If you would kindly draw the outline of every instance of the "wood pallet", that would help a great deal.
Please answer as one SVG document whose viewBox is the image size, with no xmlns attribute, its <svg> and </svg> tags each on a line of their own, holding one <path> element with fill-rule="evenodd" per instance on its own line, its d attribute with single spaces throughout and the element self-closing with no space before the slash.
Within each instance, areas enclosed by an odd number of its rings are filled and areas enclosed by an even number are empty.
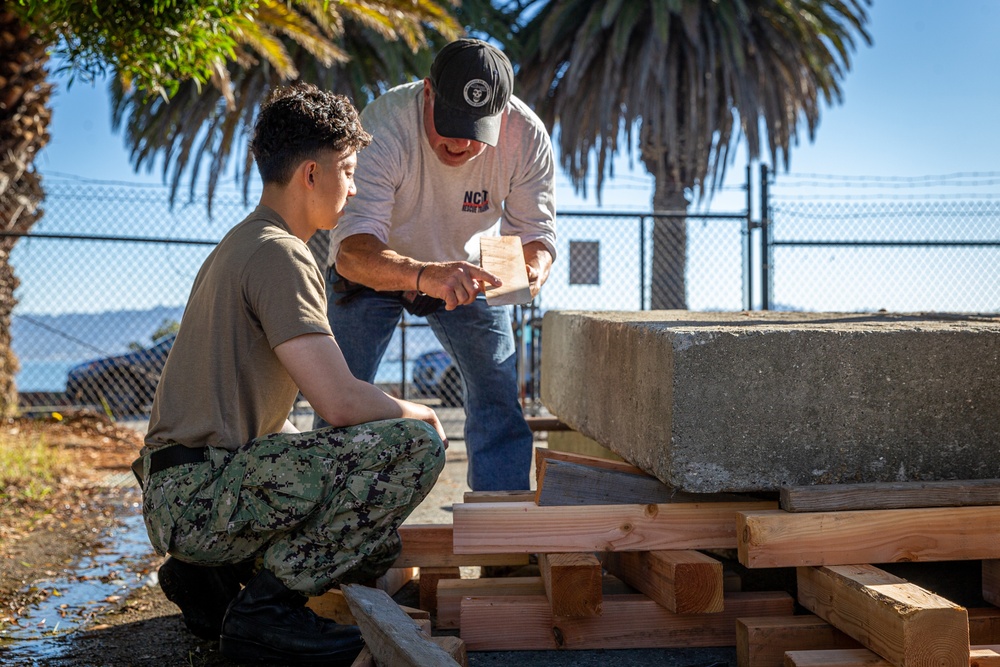
<svg viewBox="0 0 1000 667">
<path fill-rule="evenodd" d="M 536 453 L 537 492 L 468 493 L 453 509 L 453 526 L 403 526 L 399 572 L 419 568 L 420 608 L 431 613 L 436 631 L 459 634 L 467 651 L 736 646 L 739 667 L 1000 666 L 1000 608 L 1000 572 L 1000 481 L 814 487 L 782 490 L 780 501 L 733 494 L 684 494 L 671 489 L 627 463 L 538 449 Z M 874 565 L 883 563 L 982 560 L 982 607 L 969 609 Z M 762 568 L 790 575 L 791 589 L 742 591 L 737 569 L 749 577 Z M 461 578 L 460 567 L 504 568 L 520 576 Z"/>
</svg>

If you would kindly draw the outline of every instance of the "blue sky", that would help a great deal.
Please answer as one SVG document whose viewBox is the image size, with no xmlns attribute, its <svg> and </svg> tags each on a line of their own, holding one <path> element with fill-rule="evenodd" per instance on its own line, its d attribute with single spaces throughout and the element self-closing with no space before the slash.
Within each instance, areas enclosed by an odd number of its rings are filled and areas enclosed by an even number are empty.
<svg viewBox="0 0 1000 667">
<path fill-rule="evenodd" d="M 842 85 L 843 103 L 824 109 L 814 143 L 803 133 L 791 153 L 791 172 L 852 175 L 915 176 L 1000 170 L 1000 132 L 997 121 L 1000 104 L 1000 39 L 996 39 L 996 28 L 1000 23 L 1000 0 L 877 0 L 870 9 L 872 46 L 857 45 L 851 69 Z M 51 142 L 35 163 L 43 174 L 66 174 L 95 179 L 160 183 L 159 174 L 133 173 L 120 136 L 112 133 L 106 84 L 89 85 L 77 81 L 69 91 L 61 84 L 55 97 Z M 617 163 L 615 180 L 605 189 L 603 208 L 613 210 L 649 210 L 651 195 L 651 180 L 639 164 L 630 170 L 624 156 Z M 736 210 L 743 207 L 744 195 L 731 189 L 743 183 L 746 151 L 740 150 L 729 170 L 726 185 L 730 187 L 713 200 L 711 210 Z M 576 198 L 566 177 L 560 173 L 558 197 L 560 210 L 588 210 L 598 207 L 591 187 L 589 199 Z M 779 171 L 777 183 L 780 187 L 783 171 Z"/>
</svg>

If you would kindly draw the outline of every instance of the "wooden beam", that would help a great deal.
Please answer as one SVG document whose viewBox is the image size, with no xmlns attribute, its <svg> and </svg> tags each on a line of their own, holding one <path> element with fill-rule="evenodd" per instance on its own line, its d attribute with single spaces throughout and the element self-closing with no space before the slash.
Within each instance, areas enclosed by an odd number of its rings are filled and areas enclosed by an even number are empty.
<svg viewBox="0 0 1000 667">
<path fill-rule="evenodd" d="M 593 553 L 560 553 L 558 554 L 539 554 L 538 559 L 540 572 L 553 615 L 557 617 L 596 616 L 601 615 L 602 601 L 602 565 Z"/>
<path fill-rule="evenodd" d="M 908 667 L 956 667 L 967 664 L 970 650 L 968 614 L 964 608 L 891 574 L 870 565 L 802 567 L 797 569 L 798 601 L 805 607 L 893 664 Z"/>
<path fill-rule="evenodd" d="M 649 475 L 645 471 L 626 462 L 604 458 L 554 450 L 540 447 L 536 447 L 534 457 L 536 468 L 536 480 L 540 479 L 540 469 L 542 461 L 561 461 L 626 473 L 641 475 Z"/>
<path fill-rule="evenodd" d="M 331 589 L 322 595 L 309 598 L 306 606 L 322 617 L 331 619 L 338 623 L 348 625 L 357 625 L 356 621 L 345 597 L 340 589 Z M 399 604 L 400 609 L 410 618 L 422 625 L 422 621 L 429 621 L 431 616 L 429 612 Z"/>
<path fill-rule="evenodd" d="M 825 513 L 790 513 L 779 510 L 742 512 L 737 519 L 739 562 L 750 568 L 922 561 L 972 560 L 1000 558 L 1000 542 L 994 527 L 1000 523 L 1000 507 L 971 507 L 831 512 Z"/>
<path fill-rule="evenodd" d="M 682 551 L 608 552 L 602 555 L 603 565 L 609 572 L 643 593 L 671 612 L 684 614 L 715 613 L 723 611 L 723 568 L 720 562 L 698 551 L 686 550 Z"/>
<path fill-rule="evenodd" d="M 553 417 L 548 417 L 528 416 L 524 418 L 532 432 L 543 431 L 565 431 L 574 430 L 557 418 Z"/>
<path fill-rule="evenodd" d="M 756 617 L 739 617 L 736 622 L 736 654 L 738 667 L 783 667 L 785 651 L 863 648 L 860 644 L 817 616 L 810 614 L 794 616 Z"/>
<path fill-rule="evenodd" d="M 438 629 L 456 629 L 460 627 L 461 600 L 467 597 L 487 597 L 524 595 L 545 596 L 545 590 L 541 577 L 507 577 L 503 578 L 492 578 L 441 580 L 438 585 L 438 592 L 436 625 Z"/>
<path fill-rule="evenodd" d="M 420 608 L 427 611 L 431 614 L 436 614 L 437 608 L 437 592 L 440 581 L 444 579 L 461 579 L 460 567 L 426 567 L 419 570 L 419 602 Z"/>
<path fill-rule="evenodd" d="M 713 503 L 641 505 L 625 505 L 540 507 L 530 503 L 492 503 L 458 504 L 454 506 L 454 550 L 456 554 L 491 553 L 562 553 L 573 552 L 675 550 L 713 548 L 733 548 L 736 544 L 736 514 L 776 507 L 774 502 L 758 501 L 741 503 Z"/>
<path fill-rule="evenodd" d="M 805 486 L 787 486 L 780 489 L 780 508 L 789 512 L 814 512 L 968 506 L 1000 505 L 1000 480 L 996 479 L 976 480 L 847 484 L 832 484 Z"/>
<path fill-rule="evenodd" d="M 551 505 L 640 504 L 672 502 L 676 490 L 668 487 L 653 476 L 623 472 L 551 459 L 542 459 L 539 464 L 537 492 L 535 502 L 540 505 Z"/>
<path fill-rule="evenodd" d="M 469 651 L 653 648 L 728 646 L 735 644 L 735 619 L 742 616 L 792 615 L 794 602 L 786 593 L 772 592 L 752 593 L 735 593 L 725 599 L 725 611 L 717 614 L 680 615 L 671 612 L 642 595 L 605 595 L 603 605 L 603 615 L 599 617 L 554 618 L 546 596 L 468 597 L 462 600 L 461 619 L 461 635 Z"/>
<path fill-rule="evenodd" d="M 386 573 L 376 579 L 374 583 L 374 587 L 384 591 L 390 596 L 395 594 L 404 586 L 415 578 L 417 574 L 417 569 L 412 566 L 401 567 L 395 566 L 387 570 Z"/>
<path fill-rule="evenodd" d="M 859 649 L 819 650 L 810 650 L 790 651 L 785 654 L 783 667 L 894 667 L 892 663 L 867 649 Z"/>
<path fill-rule="evenodd" d="M 418 625 L 404 613 L 385 591 L 352 584 L 343 586 L 342 590 L 361 630 L 367 646 L 378 664 L 405 667 L 453 667 L 458 664 L 451 656 L 422 633 Z"/>
<path fill-rule="evenodd" d="M 332 589 L 319 596 L 310 597 L 307 602 L 306 606 L 320 616 L 330 619 L 338 623 L 348 625 L 352 625 L 356 624 L 355 620 L 345 599 L 342 592 L 338 589 Z"/>
<path fill-rule="evenodd" d="M 984 600 L 992 605 L 1000 607 L 1000 560 L 994 559 L 982 560 L 982 595 Z"/>
<path fill-rule="evenodd" d="M 497 491 L 466 491 L 463 496 L 463 501 L 467 503 L 484 502 L 534 502 L 535 498 L 535 491 L 508 491 L 501 490 Z"/>
<path fill-rule="evenodd" d="M 852 650 L 812 650 L 790 651 L 786 655 L 783 667 L 893 667 L 892 663 L 866 649 L 856 649 Z M 970 649 L 969 662 L 969 667 L 1000 667 L 1000 646 L 974 646 Z"/>
<path fill-rule="evenodd" d="M 398 530 L 402 543 L 402 552 L 394 563 L 394 567 L 441 567 L 526 565 L 529 561 L 528 554 L 498 553 L 486 553 L 457 555 L 453 548 L 453 526 L 446 524 L 403 524 Z"/>
<path fill-rule="evenodd" d="M 464 643 L 460 638 L 451 636 L 444 636 L 440 637 L 428 637 L 430 641 L 439 646 L 462 667 L 468 667 L 468 658 Z M 379 667 L 369 648 L 365 646 L 350 667 Z"/>
<path fill-rule="evenodd" d="M 740 502 L 756 499 L 745 495 L 721 493 L 701 494 L 684 492 L 665 484 L 656 478 L 642 472 L 636 473 L 613 467 L 601 466 L 549 457 L 542 457 L 537 464 L 537 490 L 535 500 L 536 504 L 549 506 L 564 505 L 633 504 L 717 502 Z"/>
<path fill-rule="evenodd" d="M 1000 609 L 993 607 L 983 607 L 981 608 L 968 608 L 970 636 L 970 643 L 976 645 L 989 645 L 1000 644 Z"/>
<path fill-rule="evenodd" d="M 972 646 L 970 653 L 970 667 L 1000 667 L 1000 645 L 996 644 L 985 646 Z"/>
<path fill-rule="evenodd" d="M 529 577 L 481 578 L 477 579 L 447 580 L 439 581 L 438 594 L 438 606 L 436 624 L 437 629 L 456 629 L 460 627 L 461 599 L 469 597 L 491 597 L 524 595 L 545 596 L 544 584 L 540 576 Z M 602 599 L 609 595 L 636 594 L 635 590 L 615 577 L 605 575 L 602 581 Z"/>
</svg>

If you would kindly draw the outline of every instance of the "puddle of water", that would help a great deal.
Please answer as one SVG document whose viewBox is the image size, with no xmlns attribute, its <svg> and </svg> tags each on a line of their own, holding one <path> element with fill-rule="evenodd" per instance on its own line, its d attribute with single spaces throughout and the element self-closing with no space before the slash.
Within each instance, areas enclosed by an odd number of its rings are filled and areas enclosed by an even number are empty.
<svg viewBox="0 0 1000 667">
<path fill-rule="evenodd" d="M 89 624 L 95 617 L 122 604 L 132 590 L 155 582 L 155 574 L 143 574 L 154 554 L 148 540 L 142 518 L 132 502 L 118 518 L 120 523 L 109 531 L 100 547 L 93 553 L 86 554 L 72 569 L 55 578 L 38 582 L 33 587 L 50 591 L 49 595 L 13 623 L 0 628 L 0 663 L 29 665 L 60 656 L 70 648 L 65 637 Z"/>
</svg>

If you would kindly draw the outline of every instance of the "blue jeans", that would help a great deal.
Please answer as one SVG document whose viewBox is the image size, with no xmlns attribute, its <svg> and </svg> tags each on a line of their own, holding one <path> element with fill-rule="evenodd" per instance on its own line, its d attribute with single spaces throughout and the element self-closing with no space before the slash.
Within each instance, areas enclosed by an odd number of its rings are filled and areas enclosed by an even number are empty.
<svg viewBox="0 0 1000 667">
<path fill-rule="evenodd" d="M 527 490 L 529 486 L 533 436 L 524 419 L 518 397 L 515 350 L 510 309 L 504 306 L 489 306 L 481 296 L 472 304 L 447 312 L 443 307 L 426 318 L 439 341 L 455 362 L 463 379 L 466 418 L 464 435 L 469 458 L 468 483 L 472 490 Z M 342 295 L 332 292 L 329 271 L 327 279 L 328 315 L 331 328 L 353 374 L 360 379 L 373 383 L 380 362 L 402 313 L 402 306 L 395 296 L 365 290 L 343 305 L 335 303 Z M 326 423 L 317 418 L 316 429 Z"/>
</svg>

